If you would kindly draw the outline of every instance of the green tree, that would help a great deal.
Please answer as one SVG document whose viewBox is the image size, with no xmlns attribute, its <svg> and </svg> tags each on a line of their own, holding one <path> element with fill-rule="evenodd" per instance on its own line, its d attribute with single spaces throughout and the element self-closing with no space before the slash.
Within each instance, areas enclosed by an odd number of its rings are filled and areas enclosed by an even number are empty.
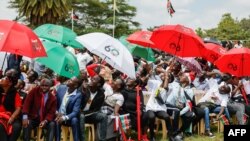
<svg viewBox="0 0 250 141">
<path fill-rule="evenodd" d="M 74 20 L 74 31 L 78 33 L 79 34 L 84 34 L 92 32 L 103 32 L 112 35 L 113 23 L 113 0 L 74 0 L 73 2 L 73 6 L 74 12 L 79 18 L 78 20 Z M 139 24 L 139 23 L 132 20 L 132 19 L 136 14 L 136 8 L 127 4 L 126 0 L 117 0 L 117 8 L 115 22 L 116 20 L 115 29 L 115 35 L 116 37 L 120 37 L 122 35 L 131 33 L 138 28 Z M 64 24 L 71 26 L 71 19 L 66 19 Z"/>
<path fill-rule="evenodd" d="M 56 23 L 60 20 L 68 16 L 71 5 L 71 0 L 10 0 L 10 7 L 13 8 L 17 8 L 19 15 L 19 17 L 25 17 L 25 18 L 30 24 L 30 26 L 37 26 L 46 23 Z"/>
<path fill-rule="evenodd" d="M 230 13 L 227 13 L 223 15 L 221 20 L 218 25 L 217 31 L 217 35 L 218 39 L 223 40 L 240 40 L 246 37 L 244 37 L 244 32 L 240 26 L 239 22 L 236 20 L 235 20 L 232 18 Z"/>
<path fill-rule="evenodd" d="M 206 37 L 205 36 L 205 32 L 201 29 L 203 28 L 198 27 L 200 28 L 198 28 L 195 30 L 196 34 L 202 38 Z"/>
</svg>

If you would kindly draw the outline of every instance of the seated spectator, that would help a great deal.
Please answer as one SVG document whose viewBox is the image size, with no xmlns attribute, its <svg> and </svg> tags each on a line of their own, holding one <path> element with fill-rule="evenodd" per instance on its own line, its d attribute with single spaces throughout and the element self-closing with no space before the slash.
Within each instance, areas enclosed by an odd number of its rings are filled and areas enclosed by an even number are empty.
<svg viewBox="0 0 250 141">
<path fill-rule="evenodd" d="M 48 141 L 53 141 L 54 137 L 55 129 L 55 123 L 54 121 L 57 103 L 56 101 L 56 97 L 54 96 L 50 90 L 53 84 L 51 80 L 47 79 L 42 79 L 40 85 L 32 89 L 27 96 L 26 100 L 25 100 L 22 112 L 23 112 L 23 137 L 24 141 L 30 141 L 31 131 L 37 127 L 39 127 L 47 130 L 46 139 Z"/>
<path fill-rule="evenodd" d="M 23 81 L 26 83 L 25 86 L 24 91 L 28 94 L 33 88 L 37 86 L 37 82 L 36 81 L 38 77 L 38 73 L 37 72 L 33 70 L 29 70 L 27 74 L 27 79 Z"/>
<path fill-rule="evenodd" d="M 16 141 L 18 138 L 20 134 L 21 130 L 21 124 L 19 116 L 21 109 L 22 103 L 19 95 L 15 87 L 17 83 L 19 77 L 19 73 L 14 69 L 9 69 L 6 73 L 4 77 L 0 79 L 0 135 L 1 141 Z"/>
<path fill-rule="evenodd" d="M 210 137 L 214 137 L 210 130 L 210 126 L 209 113 L 217 113 L 217 115 L 216 119 L 218 120 L 222 115 L 223 114 L 225 114 L 227 119 L 230 120 L 231 120 L 230 115 L 227 108 L 228 97 L 231 90 L 229 86 L 224 82 L 221 82 L 220 86 L 215 86 L 208 91 L 205 95 L 205 96 L 200 99 L 198 105 L 204 109 L 205 113 L 205 118 L 204 116 L 205 122 L 205 134 Z M 212 105 L 208 107 L 206 103 L 208 103 L 206 102 L 213 103 L 215 104 L 209 104 Z"/>
<path fill-rule="evenodd" d="M 73 133 L 73 137 L 74 141 L 79 141 L 79 137 L 80 133 L 79 128 L 80 130 L 79 121 L 80 115 L 81 99 L 82 95 L 80 91 L 78 91 L 78 87 L 81 85 L 81 81 L 77 77 L 73 77 L 67 81 L 67 85 L 61 85 L 58 87 L 56 95 L 57 99 L 57 112 L 55 121 L 57 122 L 56 133 L 56 141 L 60 141 L 61 135 L 61 125 L 70 126 L 72 129 Z"/>
<path fill-rule="evenodd" d="M 106 95 L 105 94 L 105 99 L 104 104 L 101 109 L 104 114 L 108 115 L 108 121 L 107 131 L 106 139 L 112 139 L 118 137 L 118 132 L 114 132 L 114 123 L 112 117 L 113 116 L 119 116 L 119 111 L 124 102 L 124 98 L 122 94 L 121 95 L 121 90 L 124 88 L 125 84 L 122 79 L 119 78 L 112 82 L 111 86 L 113 90 L 113 93 Z"/>
<path fill-rule="evenodd" d="M 99 135 L 98 140 L 101 141 L 105 140 L 106 138 L 107 118 L 108 118 L 106 114 L 100 112 L 101 106 L 103 105 L 105 96 L 102 87 L 105 81 L 104 80 L 101 76 L 97 75 L 93 77 L 92 77 L 90 83 L 89 81 L 88 85 L 83 84 L 87 82 L 83 82 L 81 92 L 82 90 L 82 95 L 81 110 L 80 127 L 81 131 L 80 136 L 81 134 L 81 141 L 84 141 L 85 137 L 84 138 L 85 134 L 84 134 L 85 129 L 84 124 L 87 123 L 98 124 L 98 128 Z"/>
<path fill-rule="evenodd" d="M 137 95 L 136 86 L 140 85 L 139 84 L 139 80 L 138 79 L 134 79 L 128 78 L 126 81 L 126 86 L 121 92 L 124 98 L 124 104 L 123 104 L 121 113 L 124 114 L 128 113 L 130 114 L 130 118 L 131 128 L 136 131 L 137 131 L 138 127 L 137 126 L 137 106 L 136 108 L 137 103 L 136 99 Z M 140 106 L 141 120 L 139 121 L 143 121 L 141 123 L 141 127 L 142 135 L 141 139 L 145 141 L 148 140 L 147 137 L 147 125 L 145 121 L 147 120 L 146 113 L 142 110 L 146 107 L 144 107 L 143 95 L 141 90 L 139 91 L 140 101 Z"/>
</svg>

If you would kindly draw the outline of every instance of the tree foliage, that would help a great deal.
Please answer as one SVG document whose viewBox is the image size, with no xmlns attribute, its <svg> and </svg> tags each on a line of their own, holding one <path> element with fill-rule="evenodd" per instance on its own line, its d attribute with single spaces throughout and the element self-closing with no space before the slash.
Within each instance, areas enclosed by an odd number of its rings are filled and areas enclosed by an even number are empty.
<svg viewBox="0 0 250 141">
<path fill-rule="evenodd" d="M 91 32 L 103 32 L 112 35 L 113 25 L 113 0 L 75 0 L 73 3 L 73 8 L 75 12 L 74 12 L 79 18 L 78 20 L 74 20 L 74 30 L 79 34 L 83 34 Z M 139 23 L 132 20 L 132 19 L 136 14 L 136 8 L 127 4 L 126 0 L 117 0 L 117 9 L 115 19 L 115 37 L 119 37 L 124 34 L 129 34 L 133 32 L 134 30 L 138 28 L 139 24 Z M 69 19 L 65 21 L 67 25 L 71 25 L 71 20 Z"/>
<path fill-rule="evenodd" d="M 39 25 L 46 23 L 54 23 L 62 25 L 71 28 L 73 25 L 75 33 L 82 34 L 93 32 L 103 32 L 112 35 L 113 23 L 113 0 L 10 0 L 10 7 L 18 9 L 19 15 L 21 17 L 25 17 L 27 21 L 31 24 L 31 26 L 37 27 Z M 136 8 L 128 4 L 126 0 L 116 0 L 117 9 L 115 19 L 115 36 L 118 37 L 125 34 L 130 34 L 139 27 L 140 23 L 133 21 L 133 18 L 136 14 Z M 77 15 L 78 19 L 74 20 L 72 25 L 72 10 L 75 15 Z"/>
<path fill-rule="evenodd" d="M 216 28 L 215 28 L 204 30 L 200 28 L 196 29 L 196 33 L 203 38 L 205 37 L 209 37 L 214 38 L 221 40 L 232 40 L 230 41 L 240 40 L 244 41 L 246 47 L 250 45 L 250 17 L 246 18 L 244 18 L 241 20 L 240 21 L 236 19 L 232 18 L 231 14 L 230 13 L 226 13 L 224 14 L 223 14 L 221 19 Z"/>
<path fill-rule="evenodd" d="M 17 8 L 19 15 L 19 17 L 25 17 L 28 22 L 29 22 L 31 26 L 37 26 L 46 23 L 55 23 L 60 20 L 64 19 L 68 14 L 70 9 L 71 4 L 71 0 L 10 0 L 10 7 L 15 8 Z"/>
</svg>

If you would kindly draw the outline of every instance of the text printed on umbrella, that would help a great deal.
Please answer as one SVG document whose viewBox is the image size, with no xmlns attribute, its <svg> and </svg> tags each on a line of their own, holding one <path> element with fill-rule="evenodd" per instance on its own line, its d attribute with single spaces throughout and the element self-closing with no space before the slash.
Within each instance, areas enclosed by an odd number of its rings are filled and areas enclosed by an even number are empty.
<svg viewBox="0 0 250 141">
<path fill-rule="evenodd" d="M 38 40 L 31 40 L 32 46 L 33 51 L 37 51 L 40 52 L 41 51 L 41 47 L 38 42 Z"/>
<path fill-rule="evenodd" d="M 1 41 L 4 35 L 4 33 L 2 32 L 0 32 L 0 41 Z"/>
<path fill-rule="evenodd" d="M 106 52 L 110 52 L 113 56 L 118 56 L 119 55 L 119 51 L 116 49 L 111 45 L 108 45 L 104 47 L 104 48 Z"/>
<path fill-rule="evenodd" d="M 218 59 L 218 56 L 213 54 L 212 55 L 211 53 L 210 58 L 214 61 Z"/>
<path fill-rule="evenodd" d="M 237 65 L 230 63 L 229 65 L 228 63 L 228 68 L 234 71 L 237 71 Z"/>
<path fill-rule="evenodd" d="M 74 71 L 74 66 L 71 64 L 66 64 L 64 68 L 65 70 L 66 71 L 70 73 L 70 74 L 74 74 L 75 70 Z"/>
<path fill-rule="evenodd" d="M 48 35 L 49 34 L 53 36 L 59 36 L 60 32 L 56 30 L 51 29 L 51 30 L 48 31 Z"/>
<path fill-rule="evenodd" d="M 177 52 L 181 50 L 181 48 L 178 44 L 177 46 L 176 43 L 170 43 L 169 46 L 169 48 L 175 50 Z"/>
</svg>

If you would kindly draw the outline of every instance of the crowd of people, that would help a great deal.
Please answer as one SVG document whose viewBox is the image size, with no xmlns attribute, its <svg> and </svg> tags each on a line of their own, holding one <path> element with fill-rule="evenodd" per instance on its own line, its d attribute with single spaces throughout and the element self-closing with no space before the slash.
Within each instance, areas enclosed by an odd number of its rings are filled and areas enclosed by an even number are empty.
<svg viewBox="0 0 250 141">
<path fill-rule="evenodd" d="M 47 131 L 42 134 L 47 141 L 61 140 L 61 126 L 68 126 L 72 128 L 73 137 L 74 141 L 85 141 L 85 123 L 95 124 L 97 133 L 96 138 L 100 141 L 115 140 L 120 136 L 120 132 L 115 130 L 113 116 L 129 114 L 130 124 L 130 130 L 137 130 L 137 117 L 141 117 L 141 139 L 153 141 L 156 139 L 155 132 L 155 122 L 156 118 L 165 120 L 169 140 L 183 140 L 184 136 L 189 136 L 193 134 L 193 130 L 188 130 L 191 126 L 195 126 L 203 117 L 205 122 L 205 136 L 214 137 L 210 129 L 210 113 L 216 113 L 216 121 L 222 118 L 227 120 L 229 124 L 238 124 L 242 125 L 247 124 L 245 116 L 250 115 L 250 106 L 246 103 L 250 102 L 250 82 L 249 77 L 244 77 L 240 78 L 229 74 L 220 72 L 214 65 L 201 58 L 196 58 L 202 68 L 202 73 L 196 73 L 180 63 L 172 56 L 166 53 L 155 51 L 156 62 L 149 62 L 142 58 L 134 57 L 135 68 L 136 72 L 136 78 L 130 78 L 115 69 L 97 56 L 92 54 L 85 49 L 77 49 L 74 52 L 78 61 L 81 75 L 70 78 L 66 78 L 56 74 L 48 68 L 36 62 L 31 62 L 23 61 L 22 58 L 15 55 L 9 55 L 13 58 L 4 74 L 0 80 L 0 133 L 1 141 L 15 141 L 19 138 L 25 141 L 31 141 L 31 131 L 37 127 L 42 128 Z M 141 88 L 139 92 L 140 100 L 140 115 L 138 116 L 136 100 L 137 93 L 136 89 L 137 85 Z M 148 101 L 144 101 L 144 95 L 150 93 Z M 232 115 L 236 115 L 237 123 L 233 123 L 232 119 Z M 201 99 L 197 100 L 195 95 L 202 95 Z M 183 125 L 178 125 L 181 118 Z M 246 94 L 246 98 L 242 96 L 242 92 Z M 128 132 L 126 136 L 130 136 Z"/>
</svg>

